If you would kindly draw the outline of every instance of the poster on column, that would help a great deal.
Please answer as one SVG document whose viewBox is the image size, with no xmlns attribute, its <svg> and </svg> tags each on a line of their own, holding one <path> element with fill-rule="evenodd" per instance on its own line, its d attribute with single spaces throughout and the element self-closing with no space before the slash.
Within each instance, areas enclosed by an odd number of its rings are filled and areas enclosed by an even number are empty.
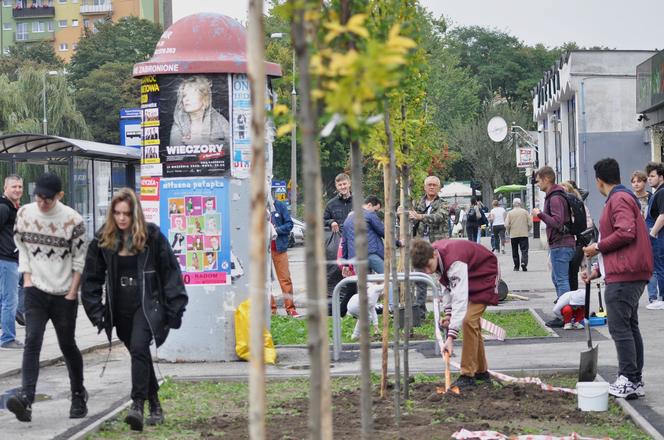
<svg viewBox="0 0 664 440">
<path fill-rule="evenodd" d="M 161 176 L 162 170 L 159 155 L 160 141 L 159 128 L 160 124 L 158 103 L 159 91 L 160 91 L 156 76 L 152 75 L 148 75 L 141 79 L 141 140 L 142 147 L 141 172 L 141 176 Z"/>
<path fill-rule="evenodd" d="M 184 178 L 180 179 L 161 179 L 160 192 L 160 208 L 161 230 L 167 238 L 179 262 L 186 285 L 225 285 L 231 283 L 230 220 L 229 213 L 228 180 L 224 178 Z"/>
<path fill-rule="evenodd" d="M 185 177 L 226 176 L 230 171 L 230 142 L 231 130 L 229 120 L 229 74 L 197 74 L 195 75 L 162 75 L 158 76 L 159 92 L 158 100 L 160 126 L 159 131 L 160 146 L 159 155 L 163 170 L 163 177 Z"/>
<path fill-rule="evenodd" d="M 251 160 L 251 142 L 249 134 L 249 127 L 251 116 L 251 109 L 249 85 L 247 74 L 234 74 L 232 81 L 232 109 L 233 116 L 232 120 L 233 130 L 233 151 L 232 176 L 238 178 L 248 178 Z"/>
</svg>

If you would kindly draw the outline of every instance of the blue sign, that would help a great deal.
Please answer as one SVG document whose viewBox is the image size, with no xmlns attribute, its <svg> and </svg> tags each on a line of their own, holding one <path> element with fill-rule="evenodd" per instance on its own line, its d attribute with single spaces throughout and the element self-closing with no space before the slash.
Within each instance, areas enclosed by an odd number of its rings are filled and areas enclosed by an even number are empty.
<svg viewBox="0 0 664 440">
<path fill-rule="evenodd" d="M 120 144 L 126 146 L 138 147 L 139 149 L 142 145 L 142 131 L 141 127 L 142 117 L 142 109 L 138 108 L 121 108 L 120 113 L 119 131 L 120 133 Z"/>
</svg>

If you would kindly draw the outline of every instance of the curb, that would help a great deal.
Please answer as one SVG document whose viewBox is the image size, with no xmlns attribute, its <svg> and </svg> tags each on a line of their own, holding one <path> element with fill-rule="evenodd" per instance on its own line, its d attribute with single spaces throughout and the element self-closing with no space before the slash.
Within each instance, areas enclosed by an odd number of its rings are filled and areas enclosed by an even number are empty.
<svg viewBox="0 0 664 440">
<path fill-rule="evenodd" d="M 60 362 L 64 362 L 64 357 L 65 356 L 62 355 L 49 359 L 41 360 L 39 364 L 40 369 L 44 367 L 51 366 Z M 108 347 L 108 343 L 106 341 L 105 343 L 95 344 L 82 349 L 80 349 L 81 354 L 87 354 L 94 351 L 104 348 Z M 3 379 L 17 375 L 21 373 L 21 368 L 14 368 L 16 369 L 7 370 L 3 372 L 0 372 L 0 379 Z M 113 347 L 122 343 L 118 339 L 114 339 L 111 343 Z"/>
</svg>

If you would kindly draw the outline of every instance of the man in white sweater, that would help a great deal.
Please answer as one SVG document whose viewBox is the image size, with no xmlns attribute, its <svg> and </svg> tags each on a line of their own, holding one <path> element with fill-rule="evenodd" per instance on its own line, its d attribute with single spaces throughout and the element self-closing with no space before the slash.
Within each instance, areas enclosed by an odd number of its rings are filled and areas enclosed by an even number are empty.
<svg viewBox="0 0 664 440">
<path fill-rule="evenodd" d="M 38 178 L 34 190 L 35 201 L 18 210 L 14 237 L 19 253 L 19 271 L 24 276 L 26 335 L 22 366 L 22 389 L 7 400 L 7 407 L 21 422 L 30 422 L 39 370 L 39 360 L 45 328 L 48 320 L 52 321 L 68 371 L 72 396 L 70 418 L 81 418 L 87 415 L 87 393 L 83 385 L 83 360 L 75 341 L 75 330 L 78 307 L 78 291 L 86 253 L 85 227 L 82 217 L 76 211 L 60 202 L 64 195 L 60 178 L 54 174 L 46 173 Z"/>
</svg>

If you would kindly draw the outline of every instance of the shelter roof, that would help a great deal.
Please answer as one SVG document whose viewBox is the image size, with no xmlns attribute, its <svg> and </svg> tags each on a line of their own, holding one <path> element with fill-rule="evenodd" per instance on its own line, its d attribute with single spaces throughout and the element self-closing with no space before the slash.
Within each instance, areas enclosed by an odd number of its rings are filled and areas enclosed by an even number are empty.
<svg viewBox="0 0 664 440">
<path fill-rule="evenodd" d="M 80 156 L 106 158 L 114 158 L 130 160 L 136 160 L 140 159 L 141 155 L 139 148 L 108 144 L 85 140 L 67 138 L 58 136 L 34 134 L 12 134 L 8 135 L 0 136 L 0 155 L 5 154 L 15 155 L 29 153 L 41 153 L 42 156 L 51 153 L 58 153 L 59 156 L 63 153 L 69 153 Z"/>
</svg>

